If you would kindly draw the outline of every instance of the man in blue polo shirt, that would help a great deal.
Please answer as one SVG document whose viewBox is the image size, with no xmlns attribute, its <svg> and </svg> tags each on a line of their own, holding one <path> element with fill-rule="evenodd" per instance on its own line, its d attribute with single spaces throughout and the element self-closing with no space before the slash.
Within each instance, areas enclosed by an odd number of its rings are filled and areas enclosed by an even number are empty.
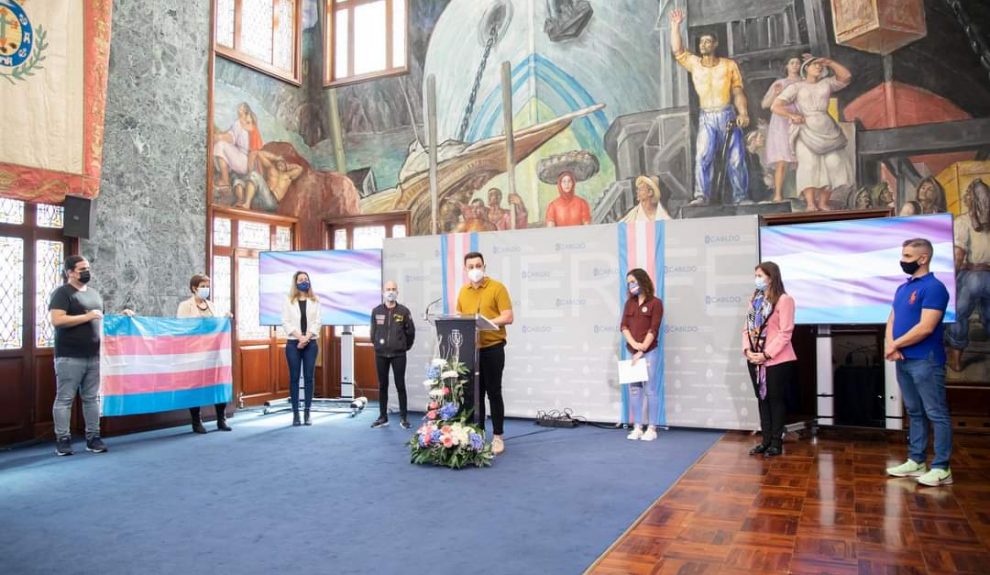
<svg viewBox="0 0 990 575">
<path fill-rule="evenodd" d="M 904 463 L 886 470 L 889 475 L 900 477 L 917 477 L 917 481 L 924 485 L 935 486 L 951 484 L 953 480 L 949 466 L 952 443 L 952 432 L 944 385 L 946 356 L 943 345 L 943 317 L 948 304 L 949 295 L 945 285 L 928 270 L 934 253 L 930 240 L 920 238 L 904 241 L 900 263 L 902 270 L 911 277 L 897 289 L 886 328 L 885 359 L 896 362 L 897 378 L 910 423 L 908 460 Z M 930 470 L 926 470 L 926 455 L 929 421 L 934 429 L 934 457 Z"/>
</svg>

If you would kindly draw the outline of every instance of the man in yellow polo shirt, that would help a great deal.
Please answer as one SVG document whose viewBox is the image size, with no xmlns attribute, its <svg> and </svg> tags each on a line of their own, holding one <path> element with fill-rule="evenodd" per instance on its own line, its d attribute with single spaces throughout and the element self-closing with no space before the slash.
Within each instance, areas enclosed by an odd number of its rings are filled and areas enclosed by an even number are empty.
<svg viewBox="0 0 990 575">
<path fill-rule="evenodd" d="M 724 146 L 726 138 L 730 139 L 724 165 L 718 168 L 725 171 L 732 190 L 732 203 L 750 203 L 748 192 L 748 174 L 742 129 L 749 125 L 748 104 L 739 67 L 735 61 L 715 55 L 718 44 L 717 38 L 711 34 L 703 34 L 699 40 L 699 56 L 685 49 L 681 37 L 680 26 L 684 18 L 683 12 L 676 8 L 671 14 L 671 48 L 677 62 L 691 74 L 700 109 L 695 162 L 695 196 L 690 205 L 719 204 L 722 198 L 712 196 L 719 190 L 713 190 L 715 162 L 718 151 Z"/>
<path fill-rule="evenodd" d="M 504 349 L 507 341 L 505 326 L 513 322 L 512 304 L 506 287 L 501 283 L 485 276 L 485 263 L 482 253 L 470 252 L 464 256 L 464 265 L 470 283 L 462 286 L 457 299 L 456 311 L 460 314 L 480 314 L 499 327 L 499 329 L 481 331 L 479 338 L 479 367 L 480 412 L 477 417 L 483 429 L 485 425 L 485 395 L 487 394 L 491 409 L 493 428 L 492 451 L 497 455 L 504 451 L 503 433 L 504 415 L 504 404 L 502 396 L 502 377 L 505 361 Z"/>
</svg>

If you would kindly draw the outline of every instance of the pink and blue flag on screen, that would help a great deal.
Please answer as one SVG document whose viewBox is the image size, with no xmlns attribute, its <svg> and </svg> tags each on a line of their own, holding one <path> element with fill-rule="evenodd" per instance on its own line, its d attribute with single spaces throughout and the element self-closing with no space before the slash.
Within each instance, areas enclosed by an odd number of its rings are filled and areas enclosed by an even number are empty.
<svg viewBox="0 0 990 575">
<path fill-rule="evenodd" d="M 101 351 L 101 390 L 103 416 L 115 416 L 157 412 L 227 402 L 232 398 L 231 322 L 229 318 L 171 318 L 109 315 L 104 318 Z"/>
</svg>

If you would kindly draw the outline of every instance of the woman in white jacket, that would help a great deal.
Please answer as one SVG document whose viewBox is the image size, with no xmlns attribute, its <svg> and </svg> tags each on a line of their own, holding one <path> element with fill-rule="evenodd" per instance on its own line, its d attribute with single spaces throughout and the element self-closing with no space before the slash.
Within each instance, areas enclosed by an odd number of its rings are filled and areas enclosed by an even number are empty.
<svg viewBox="0 0 990 575">
<path fill-rule="evenodd" d="M 177 311 L 177 318 L 217 317 L 218 315 L 210 299 L 210 278 L 202 274 L 194 274 L 190 280 L 189 288 L 193 295 L 179 304 Z M 221 431 L 232 431 L 231 427 L 227 423 L 225 414 L 226 402 L 215 403 L 217 429 Z M 208 432 L 202 422 L 201 415 L 201 410 L 199 406 L 189 408 L 191 418 L 192 428 L 195 433 L 204 434 Z"/>
<path fill-rule="evenodd" d="M 318 339 L 321 325 L 319 300 L 312 288 L 308 272 L 298 271 L 294 274 L 287 301 L 282 306 L 282 326 L 288 338 L 286 346 L 286 356 L 288 364 L 290 396 L 293 413 L 293 426 L 301 425 L 299 414 L 299 395 L 298 384 L 301 368 L 305 383 L 304 425 L 311 425 L 310 412 L 314 389 L 314 372 L 318 349 Z"/>
</svg>

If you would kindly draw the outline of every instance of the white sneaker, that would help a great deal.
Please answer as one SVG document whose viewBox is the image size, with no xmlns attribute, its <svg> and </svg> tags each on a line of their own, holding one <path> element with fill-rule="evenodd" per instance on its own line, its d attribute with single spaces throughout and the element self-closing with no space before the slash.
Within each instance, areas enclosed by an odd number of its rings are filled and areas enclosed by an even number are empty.
<svg viewBox="0 0 990 575">
<path fill-rule="evenodd" d="M 642 434 L 641 441 L 653 441 L 657 439 L 658 435 L 656 429 L 651 427 L 646 430 L 646 432 Z"/>
<path fill-rule="evenodd" d="M 644 434 L 643 430 L 638 426 L 634 426 L 632 431 L 627 435 L 627 439 L 632 440 L 639 440 L 643 438 Z"/>
<path fill-rule="evenodd" d="M 926 463 L 917 463 L 910 459 L 909 459 L 904 463 L 894 467 L 890 467 L 886 469 L 887 474 L 896 477 L 919 477 L 923 475 L 927 472 Z"/>
</svg>

